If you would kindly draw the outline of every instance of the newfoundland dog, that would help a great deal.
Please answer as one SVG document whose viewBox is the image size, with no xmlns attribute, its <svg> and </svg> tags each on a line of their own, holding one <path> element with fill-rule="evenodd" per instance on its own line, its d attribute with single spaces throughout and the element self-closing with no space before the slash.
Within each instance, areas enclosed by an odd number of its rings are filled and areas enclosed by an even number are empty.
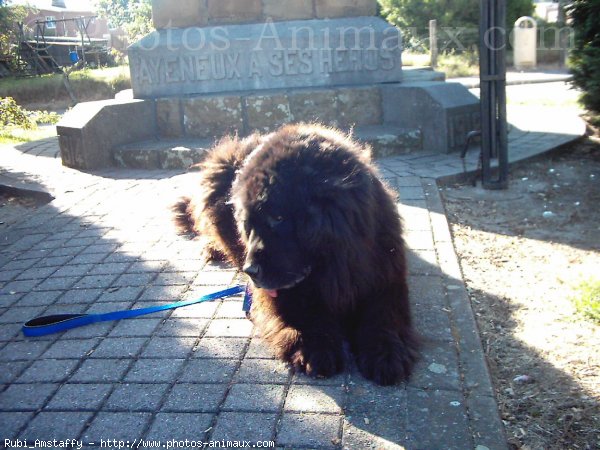
<svg viewBox="0 0 600 450">
<path fill-rule="evenodd" d="M 174 208 L 180 232 L 194 233 L 202 239 L 209 258 L 224 258 L 248 275 L 253 283 L 253 301 L 250 317 L 277 356 L 310 376 L 329 377 L 344 369 L 344 342 L 348 342 L 356 358 L 358 368 L 365 377 L 385 386 L 408 379 L 416 356 L 416 341 L 411 324 L 402 229 L 394 194 L 385 186 L 371 162 L 369 149 L 338 131 L 316 125 L 300 124 L 283 126 L 275 132 L 264 136 L 256 134 L 244 139 L 226 138 L 220 141 L 199 166 L 200 191 L 198 196 L 182 199 Z"/>
</svg>

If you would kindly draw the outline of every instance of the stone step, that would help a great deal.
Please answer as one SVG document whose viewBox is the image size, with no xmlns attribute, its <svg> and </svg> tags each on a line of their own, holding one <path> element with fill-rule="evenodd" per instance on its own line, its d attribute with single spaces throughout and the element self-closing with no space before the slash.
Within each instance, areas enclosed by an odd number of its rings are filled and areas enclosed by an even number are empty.
<svg viewBox="0 0 600 450">
<path fill-rule="evenodd" d="M 159 169 L 186 169 L 203 159 L 215 142 L 211 139 L 155 139 L 125 145 L 118 147 L 114 150 L 113 157 L 117 166 L 125 168 L 150 170 Z M 408 129 L 395 126 L 383 125 L 358 127 L 353 130 L 354 137 L 372 146 L 374 158 L 379 158 L 422 150 L 422 137 L 420 129 Z"/>
<path fill-rule="evenodd" d="M 116 165 L 123 168 L 153 170 L 154 169 L 186 169 L 193 164 L 200 162 L 215 142 L 211 139 L 156 139 L 137 142 L 120 146 L 114 149 L 113 156 Z"/>
</svg>

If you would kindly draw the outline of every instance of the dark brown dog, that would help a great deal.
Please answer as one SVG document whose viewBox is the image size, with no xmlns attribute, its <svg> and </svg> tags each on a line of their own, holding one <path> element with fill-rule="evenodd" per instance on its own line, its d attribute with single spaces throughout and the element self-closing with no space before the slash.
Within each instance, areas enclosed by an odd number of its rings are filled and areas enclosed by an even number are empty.
<svg viewBox="0 0 600 450">
<path fill-rule="evenodd" d="M 338 131 L 314 125 L 287 125 L 267 136 L 253 135 L 245 139 L 227 138 L 218 143 L 200 167 L 200 196 L 184 199 L 175 207 L 179 229 L 202 236 L 209 257 L 223 257 L 250 276 L 254 285 L 254 301 L 250 316 L 278 357 L 311 376 L 330 376 L 342 370 L 344 365 L 343 341 L 347 340 L 356 356 L 359 369 L 365 377 L 385 385 L 408 379 L 416 356 L 416 341 L 411 325 L 402 230 L 394 195 L 382 182 L 369 159 L 369 150 Z"/>
</svg>

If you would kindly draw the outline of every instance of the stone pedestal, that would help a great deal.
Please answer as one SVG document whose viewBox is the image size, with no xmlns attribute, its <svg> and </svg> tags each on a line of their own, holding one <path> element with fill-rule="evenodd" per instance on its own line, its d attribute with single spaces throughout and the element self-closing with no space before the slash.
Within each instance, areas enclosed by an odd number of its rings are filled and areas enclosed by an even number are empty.
<svg viewBox="0 0 600 450">
<path fill-rule="evenodd" d="M 153 19 L 156 30 L 129 48 L 133 99 L 104 104 L 95 114 L 86 114 L 83 121 L 77 108 L 69 113 L 58 128 L 64 163 L 73 167 L 88 169 L 113 165 L 141 168 L 182 168 L 201 159 L 215 140 L 226 134 L 246 135 L 255 131 L 268 132 L 287 122 L 315 121 L 353 131 L 358 138 L 370 143 L 377 157 L 422 150 L 444 152 L 456 151 L 463 145 L 466 135 L 478 122 L 478 100 L 461 86 L 445 83 L 433 72 L 419 76 L 405 76 L 401 60 L 401 36 L 397 29 L 375 15 L 377 10 L 375 0 L 153 0 Z"/>
</svg>

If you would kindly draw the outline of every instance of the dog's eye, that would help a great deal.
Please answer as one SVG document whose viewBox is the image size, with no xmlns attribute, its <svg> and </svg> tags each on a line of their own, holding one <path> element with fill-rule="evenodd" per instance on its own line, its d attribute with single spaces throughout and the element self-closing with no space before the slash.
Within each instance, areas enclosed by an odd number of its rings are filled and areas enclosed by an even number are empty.
<svg viewBox="0 0 600 450">
<path fill-rule="evenodd" d="M 284 219 L 282 216 L 268 216 L 267 219 L 267 223 L 270 228 L 274 228 L 276 227 L 282 223 Z"/>
</svg>

